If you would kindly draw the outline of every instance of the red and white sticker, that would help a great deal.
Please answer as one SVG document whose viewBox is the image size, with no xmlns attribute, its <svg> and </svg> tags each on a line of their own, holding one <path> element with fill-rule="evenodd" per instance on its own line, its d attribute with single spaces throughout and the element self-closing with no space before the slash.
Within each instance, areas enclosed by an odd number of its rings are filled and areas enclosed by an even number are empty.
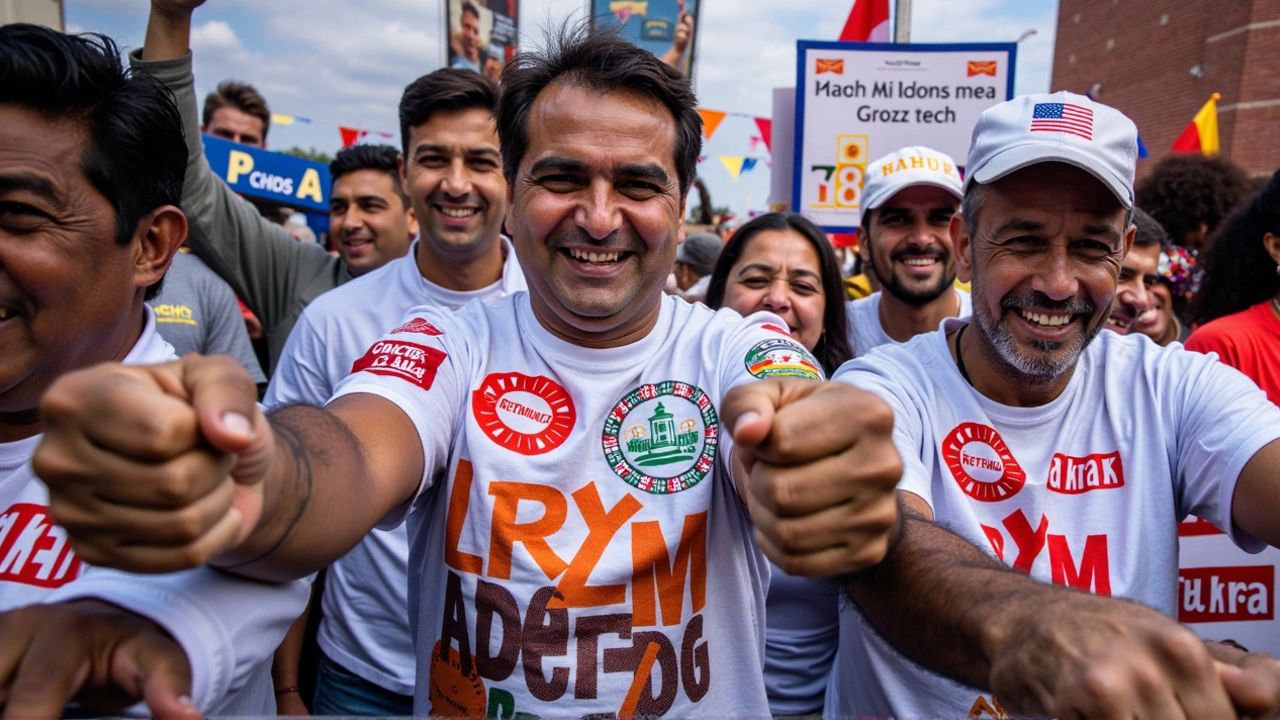
<svg viewBox="0 0 1280 720">
<path fill-rule="evenodd" d="M 406 380 L 428 391 L 433 384 L 438 368 L 447 357 L 445 352 L 437 348 L 404 341 L 390 340 L 382 340 L 377 342 L 358 360 L 353 364 L 352 373 L 364 371 L 383 376 L 396 377 Z"/>
<path fill-rule="evenodd" d="M 394 329 L 391 334 L 411 333 L 432 336 L 439 336 L 445 334 L 424 318 L 414 318 Z"/>
<path fill-rule="evenodd" d="M 527 456 L 537 455 L 551 451 L 563 444 L 571 432 L 576 421 L 576 410 L 569 394 L 558 384 L 543 376 L 534 377 L 514 372 L 490 374 L 472 395 L 472 416 L 486 435 L 496 443 L 509 450 Z"/>
<path fill-rule="evenodd" d="M 942 455 L 954 478 L 962 490 L 973 499 L 983 502 L 998 502 L 1014 497 L 1026 483 L 1026 475 L 997 431 L 989 426 L 966 421 L 957 426 L 942 442 Z"/>
<path fill-rule="evenodd" d="M 1091 454 L 1083 457 L 1069 456 L 1057 452 L 1052 458 L 1046 486 L 1049 491 L 1070 495 L 1081 494 L 1093 490 L 1117 488 L 1124 486 L 1124 473 L 1119 451 L 1109 453 Z"/>
<path fill-rule="evenodd" d="M 1179 621 L 1185 623 L 1263 620 L 1274 619 L 1274 586 L 1275 568 L 1272 564 L 1251 566 L 1180 568 L 1178 585 Z"/>
<path fill-rule="evenodd" d="M 0 514 L 0 583 L 9 582 L 45 588 L 58 588 L 78 578 L 83 565 L 73 551 L 64 529 L 54 524 L 44 506 L 18 502 Z"/>
</svg>

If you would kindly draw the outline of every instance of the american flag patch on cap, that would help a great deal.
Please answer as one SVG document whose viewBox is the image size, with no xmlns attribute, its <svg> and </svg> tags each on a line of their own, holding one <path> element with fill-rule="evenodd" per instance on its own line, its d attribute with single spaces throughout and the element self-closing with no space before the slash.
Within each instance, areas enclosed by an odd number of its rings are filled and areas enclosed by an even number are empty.
<svg viewBox="0 0 1280 720">
<path fill-rule="evenodd" d="M 1087 140 L 1092 140 L 1093 112 L 1090 108 L 1068 103 L 1036 103 L 1033 108 L 1033 115 L 1030 127 L 1031 132 L 1062 132 L 1072 134 Z"/>
</svg>

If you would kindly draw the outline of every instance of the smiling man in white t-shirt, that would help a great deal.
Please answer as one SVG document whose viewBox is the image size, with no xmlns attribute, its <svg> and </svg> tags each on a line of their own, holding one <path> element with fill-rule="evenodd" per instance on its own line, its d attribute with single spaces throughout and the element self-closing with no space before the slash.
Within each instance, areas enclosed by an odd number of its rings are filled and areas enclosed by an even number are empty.
<svg viewBox="0 0 1280 720">
<path fill-rule="evenodd" d="M 951 222 L 961 272 L 973 286 L 973 320 L 946 321 L 940 330 L 845 365 L 834 379 L 875 392 L 895 409 L 894 437 L 906 467 L 899 487 L 909 517 L 903 539 L 891 559 L 851 586 L 857 606 L 845 608 L 839 654 L 828 688 L 827 712 L 835 716 L 1002 717 L 1007 712 L 1070 717 L 1193 717 L 1274 716 L 1280 708 L 1280 663 L 1200 640 L 1175 623 L 1178 585 L 1177 522 L 1191 512 L 1216 524 L 1248 551 L 1280 542 L 1280 412 L 1243 374 L 1192 353 L 1160 348 L 1143 336 L 1100 333 L 1116 292 L 1122 258 L 1130 246 L 1136 128 L 1122 113 L 1081 96 L 1061 93 L 1021 97 L 986 110 L 975 128 L 962 213 Z M 1033 580 L 1133 602 L 1122 602 L 1040 584 Z"/>
<path fill-rule="evenodd" d="M 862 219 L 858 232 L 860 257 L 879 281 L 881 290 L 849 303 L 850 342 L 856 357 L 864 356 L 877 346 L 903 343 L 924 332 L 933 332 L 946 317 L 967 317 L 970 312 L 970 294 L 955 287 L 956 260 L 949 226 L 959 206 L 963 186 L 953 158 L 925 146 L 905 147 L 869 164 L 864 188 Z"/>
<path fill-rule="evenodd" d="M 228 362 L 194 357 L 152 368 L 103 367 L 72 377 L 53 390 L 70 412 L 52 424 L 36 467 L 56 479 L 60 502 L 131 540 L 98 548 L 113 565 L 158 571 L 212 561 L 234 572 L 274 581 L 304 575 L 342 555 L 377 524 L 410 523 L 409 599 L 418 665 L 414 714 L 766 716 L 768 709 L 762 675 L 767 557 L 791 574 L 829 576 L 863 570 L 884 558 L 896 527 L 895 484 L 901 472 L 884 403 L 847 385 L 820 383 L 817 362 L 767 314 L 743 318 L 664 295 L 701 143 L 701 124 L 688 80 L 650 54 L 612 35 L 561 31 L 540 54 L 524 54 L 507 67 L 498 114 L 512 238 L 531 291 L 461 309 L 419 308 L 366 351 L 326 409 L 294 407 L 264 417 L 225 374 L 238 375 Z M 79 643 L 70 643 L 40 674 L 59 679 L 17 707 L 34 715 L 74 689 Z M 204 652 L 179 657 L 198 681 L 225 640 L 211 636 Z M 116 431 L 154 411 L 152 422 L 175 429 L 140 440 Z M 91 525 L 70 522 L 70 535 L 96 549 Z M 226 431 L 252 417 L 252 439 Z M 185 546 L 170 548 L 174 531 L 191 535 Z M 209 493 L 236 491 L 230 508 Z M 147 678 L 152 666 L 122 650 Z M 233 454 L 214 456 L 205 441 Z M 90 435 L 97 451 L 80 453 Z"/>
</svg>

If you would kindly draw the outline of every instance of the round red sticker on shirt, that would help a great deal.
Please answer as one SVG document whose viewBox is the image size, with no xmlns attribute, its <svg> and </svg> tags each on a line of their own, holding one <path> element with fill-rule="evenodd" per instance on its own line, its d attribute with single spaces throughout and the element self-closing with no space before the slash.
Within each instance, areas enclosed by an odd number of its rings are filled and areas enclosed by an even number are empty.
<svg viewBox="0 0 1280 720">
<path fill-rule="evenodd" d="M 528 456 L 546 453 L 562 445 L 569 435 L 576 421 L 576 411 L 570 396 L 560 385 L 543 376 L 534 377 L 515 372 L 489 374 L 472 396 L 473 417 L 488 437 L 506 449 Z"/>
<path fill-rule="evenodd" d="M 942 442 L 942 456 L 959 486 L 969 497 L 982 502 L 998 502 L 1015 496 L 1026 483 L 1026 475 L 997 431 L 990 426 L 969 422 L 959 424 Z"/>
</svg>

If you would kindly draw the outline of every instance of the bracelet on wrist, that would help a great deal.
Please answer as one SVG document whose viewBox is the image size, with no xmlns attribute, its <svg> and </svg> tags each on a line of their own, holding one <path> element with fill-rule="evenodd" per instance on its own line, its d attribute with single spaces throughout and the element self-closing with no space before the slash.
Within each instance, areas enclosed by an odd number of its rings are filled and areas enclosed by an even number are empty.
<svg viewBox="0 0 1280 720">
<path fill-rule="evenodd" d="M 278 696 L 294 693 L 300 693 L 301 688 L 297 685 L 293 685 L 285 688 L 279 689 L 275 691 L 275 695 Z"/>
</svg>

